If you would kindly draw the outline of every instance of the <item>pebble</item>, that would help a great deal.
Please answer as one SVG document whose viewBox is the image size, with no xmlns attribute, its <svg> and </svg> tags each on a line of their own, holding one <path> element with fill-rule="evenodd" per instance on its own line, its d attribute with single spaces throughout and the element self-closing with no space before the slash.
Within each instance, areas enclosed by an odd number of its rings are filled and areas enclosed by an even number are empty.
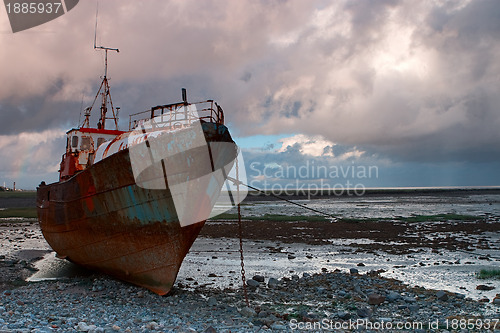
<svg viewBox="0 0 500 333">
<path fill-rule="evenodd" d="M 264 276 L 260 275 L 254 275 L 252 279 L 258 282 L 264 282 L 265 280 Z"/>
<path fill-rule="evenodd" d="M 214 297 L 210 297 L 208 300 L 208 305 L 212 307 L 217 305 L 217 299 Z"/>
<path fill-rule="evenodd" d="M 393 302 L 397 300 L 401 299 L 401 295 L 398 293 L 391 291 L 387 294 L 386 299 L 388 300 L 386 301 Z"/>
<path fill-rule="evenodd" d="M 256 311 L 250 307 L 246 306 L 239 311 L 241 315 L 245 316 L 246 317 L 253 317 L 257 315 Z"/>
<path fill-rule="evenodd" d="M 362 307 L 357 309 L 357 314 L 359 318 L 367 318 L 371 317 L 372 313 L 371 309 L 370 309 L 366 307 Z"/>
<path fill-rule="evenodd" d="M 413 303 L 417 301 L 415 297 L 409 296 L 405 296 L 407 297 L 403 297 L 403 300 L 408 303 Z"/>
<path fill-rule="evenodd" d="M 373 294 L 368 295 L 368 304 L 373 305 L 378 305 L 382 304 L 385 300 L 385 296 L 380 295 L 375 293 L 371 293 Z"/>
<path fill-rule="evenodd" d="M 476 288 L 476 290 L 489 291 L 495 289 L 495 287 L 494 286 L 482 285 L 477 285 Z"/>
<path fill-rule="evenodd" d="M 359 270 L 355 268 L 350 268 L 350 274 L 354 275 L 359 274 Z"/>
<path fill-rule="evenodd" d="M 260 283 L 255 280 L 251 279 L 249 280 L 247 280 L 247 286 L 254 288 L 256 288 L 260 286 Z"/>
<path fill-rule="evenodd" d="M 338 311 L 337 315 L 340 319 L 345 320 L 347 320 L 351 318 L 351 314 L 347 312 L 343 311 L 339 312 Z"/>
<path fill-rule="evenodd" d="M 449 297 L 447 293 L 443 291 L 438 291 L 436 294 L 437 299 L 441 301 L 446 301 L 450 298 Z"/>
<path fill-rule="evenodd" d="M 162 297 L 141 288 L 103 277 L 69 279 L 64 281 L 47 281 L 24 285 L 2 293 L 0 300 L 0 332 L 66 332 L 70 331 L 91 332 L 142 332 L 151 331 L 174 332 L 263 332 L 280 331 L 291 332 L 290 320 L 294 318 L 311 322 L 320 322 L 324 319 L 338 321 L 365 319 L 373 321 L 416 321 L 443 320 L 450 317 L 472 318 L 473 314 L 482 313 L 484 318 L 489 318 L 484 308 L 500 306 L 500 295 L 490 303 L 482 303 L 447 292 L 411 288 L 400 282 L 366 274 L 351 275 L 337 270 L 326 273 L 295 276 L 281 279 L 269 278 L 266 285 L 251 278 L 247 283 L 253 283 L 261 288 L 248 288 L 250 307 L 246 306 L 241 288 L 222 290 L 208 286 L 198 286 L 188 285 L 184 288 L 176 287 L 171 294 Z M 452 301 L 445 302 L 436 300 L 442 292 Z"/>
<path fill-rule="evenodd" d="M 152 321 L 145 325 L 146 328 L 152 330 L 157 330 L 159 326 L 157 322 L 153 321 Z"/>
<path fill-rule="evenodd" d="M 84 322 L 79 322 L 77 326 L 77 330 L 82 332 L 86 332 L 97 329 L 95 325 L 88 325 Z"/>
<path fill-rule="evenodd" d="M 275 278 L 269 278 L 268 283 L 268 287 L 271 288 L 275 288 L 279 285 L 279 281 Z"/>
<path fill-rule="evenodd" d="M 287 326 L 280 323 L 273 323 L 270 328 L 273 330 L 286 330 L 288 327 Z"/>
<path fill-rule="evenodd" d="M 420 307 L 420 306 L 416 304 L 411 304 L 413 305 L 409 305 L 408 308 L 410 311 L 411 312 L 415 312 L 419 311 Z"/>
</svg>

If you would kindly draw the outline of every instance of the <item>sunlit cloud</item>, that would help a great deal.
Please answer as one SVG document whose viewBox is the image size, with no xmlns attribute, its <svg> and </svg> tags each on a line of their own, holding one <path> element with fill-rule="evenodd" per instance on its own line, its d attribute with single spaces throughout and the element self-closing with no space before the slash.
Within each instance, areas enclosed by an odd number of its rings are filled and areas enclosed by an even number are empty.
<svg viewBox="0 0 500 333">
<path fill-rule="evenodd" d="M 282 153 L 294 148 L 305 157 L 323 157 L 334 158 L 337 160 L 345 160 L 355 158 L 359 158 L 365 153 L 353 147 L 347 149 L 336 144 L 320 136 L 309 136 L 302 134 L 298 134 L 290 137 L 284 138 L 277 140 L 283 145 L 275 152 Z"/>
<path fill-rule="evenodd" d="M 56 130 L 52 129 L 41 132 L 25 132 L 15 135 L 0 135 L 0 149 L 2 153 L 2 158 L 0 162 L 0 169 L 3 176 L 8 175 L 12 177 L 19 177 L 22 173 L 33 174 L 43 174 L 57 171 L 59 167 L 59 159 L 54 158 L 58 155 L 62 155 L 64 148 L 64 142 L 65 134 L 63 130 Z"/>
</svg>

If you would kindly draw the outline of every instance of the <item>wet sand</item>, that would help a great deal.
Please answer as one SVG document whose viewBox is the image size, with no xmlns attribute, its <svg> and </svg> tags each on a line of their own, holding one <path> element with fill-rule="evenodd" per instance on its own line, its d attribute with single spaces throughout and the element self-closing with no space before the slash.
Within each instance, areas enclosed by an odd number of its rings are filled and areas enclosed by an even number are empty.
<svg viewBox="0 0 500 333">
<path fill-rule="evenodd" d="M 246 220 L 243 217 L 243 236 L 248 239 L 278 241 L 286 243 L 304 243 L 312 245 L 321 245 L 330 244 L 332 240 L 359 239 L 368 239 L 374 242 L 368 244 L 360 243 L 355 245 L 361 250 L 380 250 L 393 254 L 409 254 L 424 248 L 430 248 L 436 250 L 446 249 L 451 250 L 498 249 L 498 243 L 488 241 L 481 235 L 499 232 L 499 223 L 495 221 L 476 220 L 472 221 L 458 221 L 454 220 L 430 222 L 423 222 L 352 220 L 341 220 L 336 222 L 320 221 L 291 221 Z M 237 221 L 222 221 L 207 222 L 200 235 L 213 238 L 230 237 L 236 237 L 238 228 Z"/>
<path fill-rule="evenodd" d="M 382 222 L 359 223 L 329 222 L 246 221 L 243 240 L 247 284 L 257 286 L 248 288 L 250 307 L 246 307 L 241 287 L 240 262 L 235 221 L 209 221 L 185 259 L 172 292 L 166 297 L 161 297 L 141 288 L 89 271 L 57 258 L 43 238 L 36 222 L 0 221 L 0 295 L 0 330 L 11 333 L 17 330 L 68 331 L 122 331 L 129 332 L 154 330 L 173 332 L 294 332 L 294 323 L 324 323 L 324 319 L 331 325 L 344 325 L 354 320 L 356 329 L 342 330 L 348 332 L 386 323 L 419 323 L 447 328 L 455 320 L 472 320 L 481 324 L 500 319 L 500 298 L 494 298 L 500 291 L 500 280 L 478 280 L 474 275 L 480 268 L 499 268 L 498 250 L 485 245 L 498 237 L 487 222 L 473 221 L 462 231 L 469 236 L 458 242 L 449 241 L 457 234 L 456 224 L 452 222 L 430 226 Z M 402 244 L 401 237 L 410 243 L 412 234 L 419 234 L 411 244 Z M 492 290 L 476 290 L 477 285 L 490 286 Z M 422 242 L 436 237 L 445 241 Z M 325 331 L 339 331 L 327 325 Z"/>
<path fill-rule="evenodd" d="M 458 222 L 454 221 L 429 223 L 405 222 L 340 222 L 310 221 L 306 222 L 266 221 L 243 221 L 245 266 L 249 275 L 258 274 L 270 277 L 280 278 L 306 272 L 310 274 L 338 269 L 346 272 L 353 267 L 364 273 L 377 270 L 383 276 L 397 279 L 411 285 L 435 289 L 442 289 L 464 294 L 475 299 L 487 299 L 491 301 L 500 290 L 500 280 L 478 280 L 475 275 L 481 269 L 497 269 L 500 262 L 500 248 L 492 247 L 497 239 L 496 224 L 483 221 Z M 57 258 L 43 238 L 36 221 L 26 222 L 13 222 L 1 221 L 0 226 L 2 256 L 0 262 L 0 291 L 24 284 L 27 278 L 36 281 L 51 279 L 86 277 L 93 273 L 81 269 L 77 266 Z M 241 282 L 236 221 L 208 221 L 181 267 L 177 282 L 187 285 L 195 279 L 197 284 L 223 288 L 240 288 Z M 490 285 L 495 289 L 484 291 L 475 289 L 480 284 Z M 457 279 L 461 281 L 460 285 L 456 284 Z"/>
<path fill-rule="evenodd" d="M 237 220 L 230 218 L 208 221 L 183 263 L 173 292 L 165 299 L 142 289 L 78 267 L 64 260 L 57 259 L 42 236 L 36 220 L 0 219 L 0 292 L 4 299 L 0 301 L 0 328 L 50 327 L 60 331 L 92 327 L 115 330 L 114 326 L 143 330 L 147 326 L 179 332 L 190 325 L 200 332 L 213 326 L 218 331 L 290 330 L 290 320 L 295 317 L 311 323 L 326 317 L 337 322 L 368 317 L 375 322 L 386 320 L 423 320 L 431 317 L 443 323 L 446 318 L 500 318 L 500 301 L 500 279 L 478 280 L 475 274 L 482 269 L 498 269 L 500 262 L 500 196 L 482 193 L 476 196 L 459 191 L 451 195 L 443 192 L 418 195 L 401 193 L 391 196 L 375 192 L 364 198 L 338 198 L 334 201 L 323 198 L 299 201 L 308 206 L 337 212 L 345 218 L 317 220 L 306 214 L 301 221 L 302 211 L 268 198 L 264 201 L 247 200 L 243 207 L 243 237 L 246 277 L 261 276 L 265 281 L 249 291 L 252 310 L 245 311 L 242 294 Z M 397 299 L 373 306 L 368 296 L 372 291 L 387 298 L 397 295 Z M 92 308 L 101 308 L 104 314 L 96 313 L 81 321 Z M 448 301 L 438 300 L 436 291 L 445 291 Z M 421 215 L 444 214 L 440 217 L 431 217 L 427 220 Z M 274 279 L 280 282 L 275 288 L 267 285 Z M 45 319 L 49 309 L 56 319 Z M 57 306 L 50 310 L 53 300 L 57 300 Z M 281 216 L 266 219 L 265 214 Z M 478 290 L 477 286 L 485 286 L 487 290 Z M 64 307 L 77 310 L 67 312 Z"/>
</svg>

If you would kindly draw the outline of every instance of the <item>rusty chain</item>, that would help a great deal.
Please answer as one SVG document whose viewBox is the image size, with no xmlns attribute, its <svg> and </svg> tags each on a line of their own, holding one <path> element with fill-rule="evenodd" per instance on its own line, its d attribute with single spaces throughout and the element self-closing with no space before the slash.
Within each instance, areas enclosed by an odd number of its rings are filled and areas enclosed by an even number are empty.
<svg viewBox="0 0 500 333">
<path fill-rule="evenodd" d="M 236 178 L 238 181 L 236 184 L 237 186 L 237 198 L 238 206 L 237 204 L 238 218 L 238 222 L 239 244 L 239 248 L 241 263 L 241 277 L 243 285 L 243 288 L 246 305 L 249 306 L 249 302 L 246 281 L 244 264 L 243 245 L 243 240 L 242 242 L 243 232 L 241 216 L 240 197 L 239 187 L 239 175 L 238 162 L 238 158 L 236 158 Z"/>
</svg>

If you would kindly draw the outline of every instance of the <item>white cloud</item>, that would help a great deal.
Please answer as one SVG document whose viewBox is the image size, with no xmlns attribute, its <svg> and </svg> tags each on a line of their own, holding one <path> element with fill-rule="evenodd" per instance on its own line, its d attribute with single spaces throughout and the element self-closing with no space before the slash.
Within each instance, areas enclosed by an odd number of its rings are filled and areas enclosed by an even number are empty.
<svg viewBox="0 0 500 333">
<path fill-rule="evenodd" d="M 24 132 L 19 134 L 9 135 L 0 135 L 0 149 L 2 153 L 2 158 L 0 161 L 0 168 L 1 172 L 4 177 L 15 178 L 21 177 L 25 174 L 44 174 L 58 171 L 60 161 L 60 157 L 64 151 L 65 134 L 63 130 L 56 130 L 52 129 L 37 133 L 29 132 L 31 133 Z"/>
<path fill-rule="evenodd" d="M 300 153 L 307 155 L 316 156 L 332 155 L 331 151 L 325 153 L 325 149 L 335 145 L 333 142 L 326 140 L 320 136 L 308 136 L 301 134 L 299 134 L 291 137 L 285 138 L 278 140 L 282 143 L 282 147 L 277 152 L 284 152 L 288 148 L 293 146 L 298 145 Z"/>
<path fill-rule="evenodd" d="M 310 136 L 302 134 L 298 134 L 290 137 L 284 138 L 278 140 L 281 144 L 280 148 L 275 150 L 278 153 L 283 153 L 292 149 L 296 150 L 306 158 L 309 157 L 323 157 L 328 158 L 332 161 L 344 161 L 350 159 L 358 159 L 365 153 L 359 150 L 355 147 L 343 147 L 335 143 L 325 139 L 324 137 L 318 135 L 314 136 Z"/>
</svg>

